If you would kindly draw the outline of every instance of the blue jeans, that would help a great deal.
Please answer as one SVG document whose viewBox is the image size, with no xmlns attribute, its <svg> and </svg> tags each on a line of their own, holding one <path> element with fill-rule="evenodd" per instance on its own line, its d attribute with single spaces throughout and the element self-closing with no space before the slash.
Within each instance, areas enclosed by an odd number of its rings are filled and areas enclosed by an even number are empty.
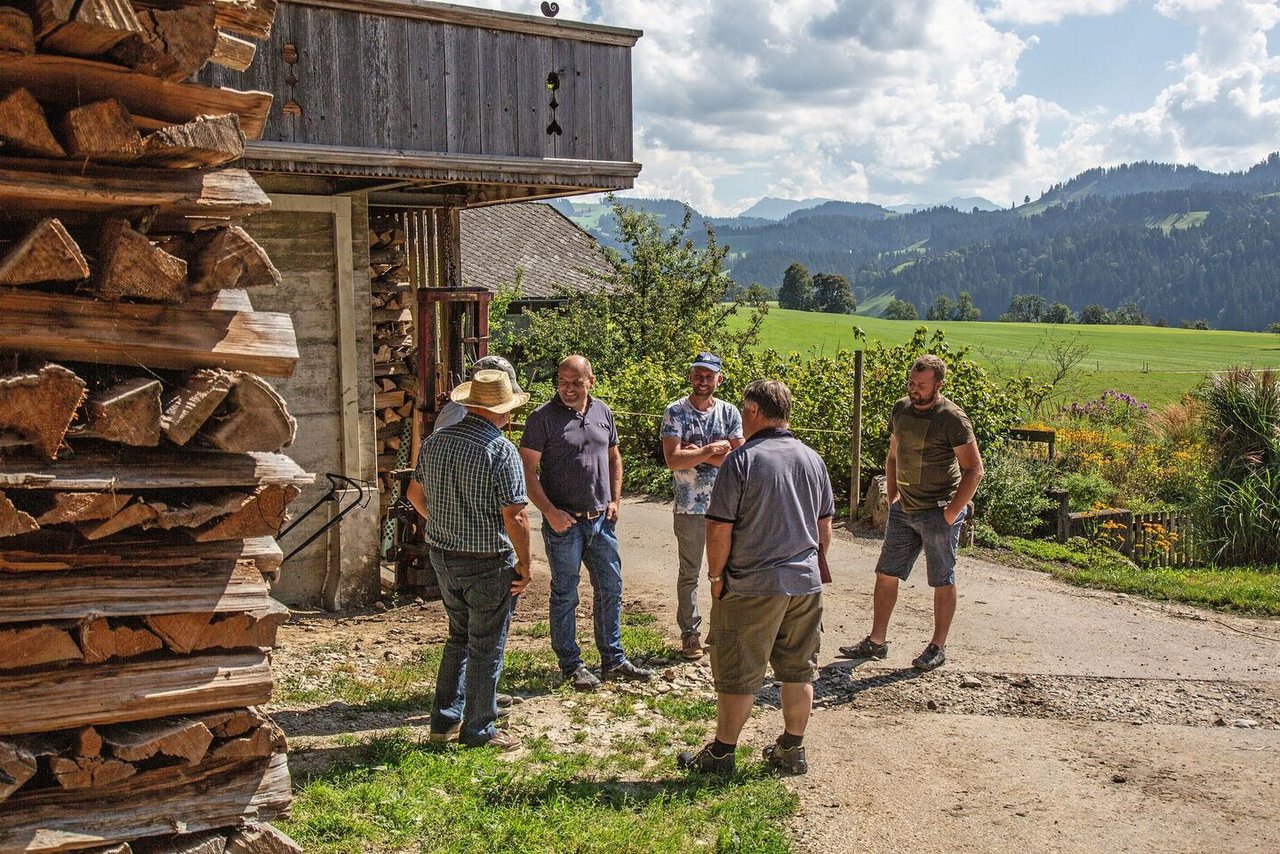
<svg viewBox="0 0 1280 854">
<path fill-rule="evenodd" d="M 583 664 L 576 636 L 576 613 L 581 565 L 586 564 L 593 591 L 594 637 L 603 669 L 617 667 L 626 660 L 621 643 L 621 619 L 622 587 L 621 564 L 614 522 L 601 516 L 591 520 L 579 520 L 563 533 L 557 533 L 544 520 L 542 533 L 551 573 L 550 617 L 551 645 L 558 658 L 562 673 L 567 676 Z"/>
<path fill-rule="evenodd" d="M 460 740 L 467 745 L 484 745 L 496 734 L 496 686 L 502 670 L 503 656 L 513 603 L 509 587 L 516 576 L 514 551 L 491 559 L 452 556 L 433 548 L 430 552 L 431 563 L 436 573 L 449 623 L 449 636 L 445 643 L 439 669 L 430 725 L 433 732 L 444 732 L 462 721 Z"/>
</svg>

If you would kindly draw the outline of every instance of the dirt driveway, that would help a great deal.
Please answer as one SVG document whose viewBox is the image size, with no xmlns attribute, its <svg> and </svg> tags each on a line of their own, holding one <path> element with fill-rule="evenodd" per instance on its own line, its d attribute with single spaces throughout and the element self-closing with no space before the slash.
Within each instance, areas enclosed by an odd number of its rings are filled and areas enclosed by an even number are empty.
<svg viewBox="0 0 1280 854">
<path fill-rule="evenodd" d="M 963 557 L 959 565 L 960 605 L 944 669 L 918 676 L 908 663 L 929 638 L 932 600 L 922 578 L 903 588 L 891 633 L 889 659 L 856 666 L 834 658 L 837 646 L 860 639 L 869 627 L 872 569 L 879 542 L 840 534 L 831 552 L 835 582 L 827 591 L 822 677 L 816 687 L 817 707 L 807 738 L 810 775 L 789 781 L 802 800 L 792 828 L 799 850 L 808 852 L 1061 851 L 1277 851 L 1280 845 L 1280 621 L 1247 619 L 1068 587 L 1043 575 Z M 674 640 L 674 545 L 669 504 L 628 499 L 620 523 L 627 607 L 651 611 Z M 432 608 L 394 622 L 400 610 L 382 618 L 361 618 L 361 636 L 387 628 L 413 641 L 439 637 Z M 743 741 L 762 747 L 782 726 L 775 688 L 763 691 Z M 285 629 L 277 666 L 294 666 L 296 649 L 316 639 L 317 622 L 304 617 Z M 521 717 L 554 721 L 556 697 L 540 697 L 517 709 Z M 545 591 L 520 605 L 529 617 L 545 619 Z M 547 565 L 538 557 L 533 587 L 546 591 Z"/>
</svg>

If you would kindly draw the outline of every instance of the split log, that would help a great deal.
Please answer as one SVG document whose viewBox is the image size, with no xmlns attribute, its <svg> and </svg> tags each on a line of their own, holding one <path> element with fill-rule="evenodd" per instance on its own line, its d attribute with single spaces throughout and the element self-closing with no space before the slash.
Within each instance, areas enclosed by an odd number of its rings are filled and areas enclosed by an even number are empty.
<svg viewBox="0 0 1280 854">
<path fill-rule="evenodd" d="M 52 133 L 40 103 L 24 88 L 18 88 L 0 100 L 0 143 L 17 151 L 41 157 L 63 157 L 66 153 Z M 0 91 L 4 88 L 0 83 Z"/>
<path fill-rule="evenodd" d="M 229 567 L 216 564 L 149 572 L 133 568 L 78 570 L 69 583 L 50 585 L 48 576 L 42 573 L 26 574 L 6 573 L 0 591 L 0 617 L 10 623 L 95 619 L 99 617 L 143 617 L 171 609 L 177 601 L 184 607 L 203 612 L 238 612 L 263 610 L 269 607 L 269 588 L 252 561 L 242 561 Z"/>
<path fill-rule="evenodd" d="M 206 293 L 224 289 L 270 286 L 277 287 L 282 284 L 282 276 L 260 245 L 241 228 L 233 226 L 225 228 L 212 229 L 196 233 L 190 267 L 191 289 L 193 293 Z"/>
<path fill-rule="evenodd" d="M 285 734 L 275 722 L 269 720 L 247 736 L 231 739 L 216 746 L 209 752 L 212 760 L 249 760 L 269 757 L 277 753 L 283 753 L 287 747 Z"/>
<path fill-rule="evenodd" d="M 0 675 L 0 695 L 6 698 L 0 706 L 0 733 L 5 735 L 48 731 L 91 724 L 99 725 L 215 710 L 229 706 L 254 705 L 268 702 L 271 692 L 270 664 L 262 653 L 231 654 L 90 665 L 62 671 L 44 671 L 30 674 Z"/>
<path fill-rule="evenodd" d="M 270 207 L 270 200 L 247 172 L 241 169 L 183 170 L 146 169 L 90 164 L 68 175 L 65 165 L 29 159 L 0 158 L 0 205 L 11 211 L 44 212 L 55 208 L 64 222 L 77 213 L 83 222 L 100 222 L 103 214 L 118 214 L 121 209 L 155 210 L 157 216 L 167 221 L 179 218 L 234 218 L 264 211 Z"/>
<path fill-rule="evenodd" d="M 28 55 L 34 53 L 35 48 L 33 28 L 30 17 L 19 9 L 8 7 L 0 7 L 0 54 L 9 53 Z"/>
<path fill-rule="evenodd" d="M 237 829 L 228 842 L 225 854 L 302 854 L 302 847 L 282 831 L 270 824 L 251 824 Z"/>
<path fill-rule="evenodd" d="M 214 736 L 198 717 L 178 717 L 101 727 L 100 731 L 105 746 L 116 758 L 129 762 L 140 762 L 161 755 L 183 760 L 189 765 L 196 765 L 206 756 Z"/>
<path fill-rule="evenodd" d="M 97 847 L 89 849 L 80 849 L 79 854 L 134 854 L 134 849 L 127 841 L 112 845 Z"/>
<path fill-rule="evenodd" d="M 0 56 L 0 91 L 24 85 L 43 104 L 69 109 L 86 102 L 115 98 L 127 108 L 141 127 L 154 130 L 164 126 L 188 122 L 201 115 L 238 114 L 242 131 L 251 139 L 260 139 L 273 97 L 266 92 L 243 92 L 191 83 L 172 82 L 134 72 L 122 66 L 82 59 L 35 54 L 28 56 Z"/>
<path fill-rule="evenodd" d="M 100 757 L 103 745 L 101 736 L 93 726 L 86 726 L 81 728 L 76 732 L 74 750 L 77 755 L 83 757 Z"/>
<path fill-rule="evenodd" d="M 127 626 L 113 626 L 104 617 L 83 622 L 79 630 L 80 643 L 85 663 L 94 664 L 116 658 L 129 658 L 164 649 L 164 642 L 153 633 L 144 629 L 137 629 Z"/>
<path fill-rule="evenodd" d="M 155 518 L 156 511 L 144 501 L 136 500 L 131 504 L 126 506 L 109 519 L 95 524 L 80 525 L 80 531 L 86 539 L 92 541 L 101 539 L 142 524 Z"/>
<path fill-rule="evenodd" d="M 2 803 L 34 776 L 37 770 L 37 762 L 35 756 L 24 748 L 11 742 L 0 740 L 0 803 Z"/>
<path fill-rule="evenodd" d="M 36 522 L 43 526 L 109 519 L 126 506 L 132 498 L 131 494 L 111 492 L 70 492 L 54 494 L 54 506 L 36 518 Z"/>
<path fill-rule="evenodd" d="M 275 573 L 282 563 L 283 551 L 273 538 L 261 537 L 238 541 L 192 543 L 185 538 L 169 543 L 151 534 L 137 541 L 119 540 L 113 542 L 84 544 L 78 536 L 68 535 L 61 538 L 63 542 L 51 542 L 50 532 L 44 531 L 34 536 L 36 542 L 30 544 L 28 536 L 0 543 L 0 573 L 33 573 L 98 570 L 156 575 L 181 570 L 194 572 L 193 580 L 211 574 L 225 584 L 237 563 L 243 564 L 247 572 L 256 568 L 260 574 Z M 184 605 L 196 610 L 214 609 L 183 599 Z M 263 603 L 259 599 L 239 609 L 260 607 Z M 157 608 L 145 613 L 157 613 L 163 610 Z M 31 583 L 38 589 L 38 581 L 33 578 Z M 138 580 L 139 585 L 146 582 L 145 577 Z M 237 610 L 233 606 L 218 610 Z"/>
<path fill-rule="evenodd" d="M 142 158 L 148 165 L 172 168 L 210 167 L 239 159 L 244 153 L 244 136 L 240 129 L 238 117 L 234 114 L 219 116 L 202 116 L 184 124 L 163 128 L 147 136 L 142 143 Z"/>
<path fill-rule="evenodd" d="M 218 13 L 217 20 L 218 26 L 261 40 L 267 39 L 270 35 L 278 0 L 213 0 Z"/>
<path fill-rule="evenodd" d="M 23 285 L 44 282 L 70 282 L 81 281 L 89 277 L 90 271 L 87 263 L 77 244 L 58 219 L 46 218 L 38 222 L 0 258 L 0 285 Z"/>
<path fill-rule="evenodd" d="M 0 491 L 0 538 L 4 538 L 37 531 L 40 527 L 36 520 L 29 514 L 16 508 L 4 493 Z"/>
<path fill-rule="evenodd" d="M 127 109 L 114 99 L 106 99 L 69 110 L 64 116 L 61 125 L 61 135 L 67 154 L 77 157 L 126 162 L 136 159 L 142 151 L 142 139 Z"/>
<path fill-rule="evenodd" d="M 54 364 L 46 364 L 33 373 L 23 373 L 0 377 L 0 432 L 14 432 L 49 460 L 55 459 L 75 413 L 85 396 L 85 383 L 67 368 Z M 53 324 L 48 330 L 51 335 L 59 334 L 58 322 L 48 317 Z M 6 325 L 5 309 L 0 308 L 0 329 Z M 22 350 L 7 343 L 0 344 L 0 349 Z M 26 333 L 29 337 L 34 331 L 28 327 Z M 15 327 L 14 338 L 19 337 Z"/>
<path fill-rule="evenodd" d="M 273 536 L 279 533 L 287 518 L 287 505 L 301 493 L 297 486 L 287 485 L 279 486 L 267 485 L 262 487 L 235 512 L 215 522 L 209 527 L 198 532 L 195 536 L 197 543 L 228 539 L 238 540 L 261 536 Z"/>
<path fill-rule="evenodd" d="M 175 830 L 195 832 L 239 825 L 248 820 L 262 821 L 283 814 L 292 799 L 286 756 L 279 754 L 268 760 L 248 763 L 209 762 L 195 767 L 176 765 L 144 772 L 131 779 L 94 792 L 92 800 L 85 802 L 84 793 L 55 790 L 27 793 L 10 800 L 10 808 L 0 812 L 0 840 L 21 840 L 25 852 L 50 852 L 71 850 L 119 840 L 172 834 Z"/>
<path fill-rule="evenodd" d="M 91 394 L 86 404 L 88 422 L 84 427 L 72 431 L 71 436 L 79 438 L 97 438 L 131 446 L 153 447 L 159 444 L 161 433 L 161 381 L 144 377 L 137 377 L 122 382 L 102 392 Z"/>
<path fill-rule="evenodd" d="M 132 847 L 132 854 L 225 854 L 227 838 L 223 831 L 209 831 L 201 833 L 187 834 L 159 839 L 155 838 L 136 840 Z"/>
<path fill-rule="evenodd" d="M 147 626 L 160 637 L 172 651 L 183 654 L 212 649 L 274 648 L 278 629 L 291 617 L 290 609 L 271 599 L 265 607 L 250 611 L 222 615 L 211 613 L 193 613 L 150 615 L 146 617 Z"/>
<path fill-rule="evenodd" d="M 224 368 L 274 376 L 290 376 L 299 358 L 292 322 L 288 314 L 263 312 L 237 313 L 145 304 L 107 304 L 97 300 L 27 292 L 0 292 L 0 350 L 90 362 L 134 366 L 141 364 L 159 368 Z M 0 403 L 0 426 L 4 425 Z"/>
<path fill-rule="evenodd" d="M 182 80 L 191 76 L 201 69 L 213 54 L 217 43 L 216 12 L 210 5 L 193 5 L 170 9 L 141 9 L 138 14 L 142 36 L 136 49 L 114 50 L 111 57 L 139 72 L 170 80 Z"/>
<path fill-rule="evenodd" d="M 289 414 L 284 398 L 262 378 L 248 372 L 238 374 L 233 387 L 220 408 L 200 431 L 200 436 L 218 449 L 229 452 L 276 451 L 291 444 L 296 434 L 297 421 Z"/>
<path fill-rule="evenodd" d="M 146 526 L 169 530 L 177 528 L 194 528 L 199 527 L 217 518 L 236 512 L 243 506 L 250 496 L 242 492 L 234 492 L 222 496 L 206 499 L 194 496 L 187 504 L 180 506 L 171 506 L 150 499 L 147 504 L 155 510 L 155 518 Z"/>
<path fill-rule="evenodd" d="M 0 629 L 0 669 L 18 669 L 40 665 L 81 661 L 82 653 L 68 629 L 50 625 Z"/>
<path fill-rule="evenodd" d="M 231 389 L 235 376 L 230 372 L 213 369 L 203 369 L 192 374 L 182 388 L 173 392 L 165 399 L 164 410 L 161 420 L 161 428 L 168 439 L 178 445 L 185 445 L 212 415 Z"/>
<path fill-rule="evenodd" d="M 256 44 L 252 41 L 238 37 L 228 32 L 219 31 L 216 45 L 210 61 L 221 66 L 238 71 L 246 71 L 251 66 L 256 53 Z"/>
<path fill-rule="evenodd" d="M 133 230 L 125 220 L 111 219 L 103 228 L 100 243 L 100 266 L 93 280 L 93 290 L 104 299 L 138 298 L 150 301 L 176 304 L 186 300 L 187 263 L 153 245 L 145 235 Z"/>
<path fill-rule="evenodd" d="M 381 309 L 372 312 L 372 318 L 374 323 L 412 323 L 412 313 L 407 309 Z"/>
<path fill-rule="evenodd" d="M 405 394 L 403 390 L 398 390 L 380 392 L 376 394 L 375 401 L 375 407 L 380 409 L 385 408 L 397 408 L 403 405 L 405 400 Z"/>
<path fill-rule="evenodd" d="M 55 780 L 62 789 L 70 791 L 104 788 L 128 779 L 138 772 L 134 765 L 117 760 L 94 757 L 79 757 L 75 758 L 56 756 L 50 759 L 49 768 Z"/>
<path fill-rule="evenodd" d="M 122 42 L 139 39 L 141 28 L 134 10 L 127 0 L 46 0 L 35 0 L 30 4 L 38 41 L 43 50 L 80 56 L 97 56 L 106 54 Z"/>
<path fill-rule="evenodd" d="M 216 738 L 222 739 L 239 737 L 263 725 L 270 720 L 261 710 L 255 707 L 230 710 L 225 710 L 205 715 L 201 719 L 210 730 Z"/>
</svg>

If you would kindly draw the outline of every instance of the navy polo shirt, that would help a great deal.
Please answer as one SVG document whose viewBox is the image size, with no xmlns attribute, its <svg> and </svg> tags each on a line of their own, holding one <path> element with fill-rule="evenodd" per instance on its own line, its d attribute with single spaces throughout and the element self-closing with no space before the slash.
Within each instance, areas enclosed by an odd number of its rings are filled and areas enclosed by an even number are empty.
<svg viewBox="0 0 1280 854">
<path fill-rule="evenodd" d="M 558 395 L 535 409 L 527 418 L 520 446 L 541 453 L 539 480 L 552 505 L 567 512 L 594 512 L 603 510 L 612 499 L 608 461 L 609 449 L 618 444 L 617 430 L 611 410 L 602 401 L 589 396 L 587 409 L 581 414 L 564 404 Z"/>
</svg>

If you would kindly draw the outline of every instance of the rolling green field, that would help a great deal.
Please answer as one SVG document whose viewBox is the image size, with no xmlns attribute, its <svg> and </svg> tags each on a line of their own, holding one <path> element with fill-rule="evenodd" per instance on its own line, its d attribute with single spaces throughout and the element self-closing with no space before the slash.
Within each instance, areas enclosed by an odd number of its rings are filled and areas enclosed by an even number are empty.
<svg viewBox="0 0 1280 854">
<path fill-rule="evenodd" d="M 1064 385 L 1068 399 L 1088 399 L 1110 388 L 1126 392 L 1155 407 L 1176 401 L 1202 379 L 1206 372 L 1223 370 L 1233 366 L 1280 367 L 1280 336 L 1272 333 L 1175 329 L 1139 326 L 1095 326 L 984 322 L 895 321 L 859 315 L 845 316 L 771 308 L 762 328 L 762 346 L 787 351 L 832 353 L 839 349 L 859 349 L 852 332 L 854 325 L 861 327 L 869 340 L 895 345 L 905 342 L 916 327 L 943 328 L 951 345 L 969 346 L 973 357 L 998 376 L 1045 375 L 1051 363 L 1046 354 L 1052 343 L 1078 340 L 1089 352 Z"/>
</svg>

